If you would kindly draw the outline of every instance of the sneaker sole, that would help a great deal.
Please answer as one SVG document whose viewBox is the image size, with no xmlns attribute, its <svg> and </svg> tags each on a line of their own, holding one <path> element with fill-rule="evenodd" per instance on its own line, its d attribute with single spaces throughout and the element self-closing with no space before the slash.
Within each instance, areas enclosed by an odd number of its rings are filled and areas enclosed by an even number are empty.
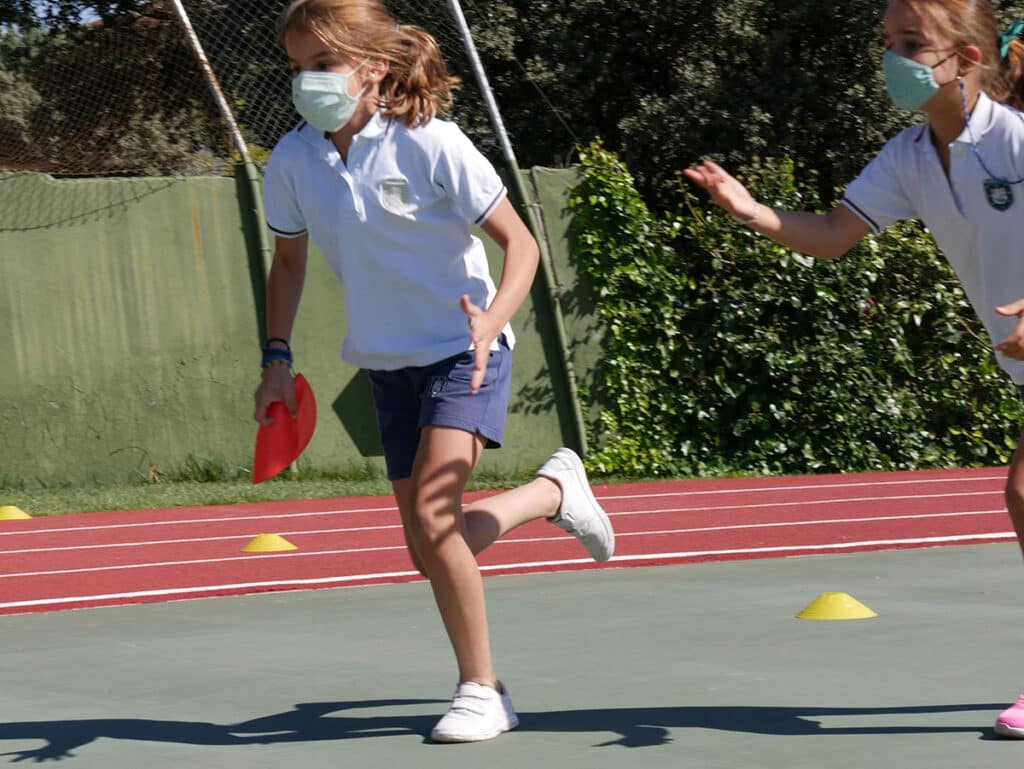
<svg viewBox="0 0 1024 769">
<path fill-rule="evenodd" d="M 500 728 L 498 731 L 481 735 L 467 735 L 463 734 L 441 735 L 431 734 L 431 740 L 438 743 L 443 743 L 447 744 L 476 742 L 489 740 L 501 735 L 505 730 Z"/>
<path fill-rule="evenodd" d="M 515 729 L 518 725 L 518 718 L 515 718 L 502 727 L 498 727 L 497 731 L 481 734 L 439 734 L 431 733 L 431 740 L 435 742 L 450 744 L 455 743 L 462 743 L 484 741 L 495 738 L 508 731 Z"/>
<path fill-rule="evenodd" d="M 1015 728 L 1001 722 L 997 721 L 995 725 L 994 730 L 998 735 L 1009 738 L 1016 739 L 1024 739 L 1024 729 Z"/>
</svg>

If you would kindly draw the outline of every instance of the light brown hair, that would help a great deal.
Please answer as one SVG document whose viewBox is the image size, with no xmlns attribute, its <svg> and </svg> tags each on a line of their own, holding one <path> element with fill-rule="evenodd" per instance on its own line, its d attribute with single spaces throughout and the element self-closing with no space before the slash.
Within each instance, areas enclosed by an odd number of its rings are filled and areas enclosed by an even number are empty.
<svg viewBox="0 0 1024 769">
<path fill-rule="evenodd" d="M 278 22 L 279 40 L 283 43 L 285 34 L 292 29 L 303 29 L 315 35 L 334 51 L 357 61 L 367 59 L 388 61 L 388 72 L 380 84 L 381 104 L 385 116 L 399 121 L 410 127 L 424 125 L 436 116 L 451 108 L 454 90 L 460 86 L 460 79 L 450 75 L 435 38 L 419 26 L 398 24 L 379 0 L 294 0 L 283 12 Z"/>
<path fill-rule="evenodd" d="M 919 15 L 928 17 L 935 23 L 942 34 L 951 40 L 957 49 L 970 45 L 978 47 L 982 53 L 980 65 L 981 87 L 988 95 L 997 101 L 1006 103 L 1018 109 L 1024 109 L 1024 44 L 1018 39 L 1011 42 L 1005 60 L 1000 55 L 1000 27 L 990 3 L 985 0 L 902 0 Z"/>
</svg>

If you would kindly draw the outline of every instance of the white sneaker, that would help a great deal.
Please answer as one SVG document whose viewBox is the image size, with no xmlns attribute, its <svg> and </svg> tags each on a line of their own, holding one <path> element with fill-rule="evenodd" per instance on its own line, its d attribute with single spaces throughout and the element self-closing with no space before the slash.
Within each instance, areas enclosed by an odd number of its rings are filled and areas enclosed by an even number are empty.
<svg viewBox="0 0 1024 769">
<path fill-rule="evenodd" d="M 536 474 L 556 482 L 562 489 L 562 500 L 556 515 L 550 519 L 552 523 L 575 536 L 583 545 L 596 562 L 608 561 L 614 553 L 615 539 L 610 520 L 593 495 L 581 459 L 571 449 L 563 447 L 555 451 Z"/>
<path fill-rule="evenodd" d="M 473 742 L 491 739 L 506 731 L 516 728 L 519 722 L 505 687 L 499 680 L 496 689 L 473 682 L 465 682 L 458 685 L 450 708 L 434 727 L 431 733 L 431 739 L 438 742 Z"/>
</svg>

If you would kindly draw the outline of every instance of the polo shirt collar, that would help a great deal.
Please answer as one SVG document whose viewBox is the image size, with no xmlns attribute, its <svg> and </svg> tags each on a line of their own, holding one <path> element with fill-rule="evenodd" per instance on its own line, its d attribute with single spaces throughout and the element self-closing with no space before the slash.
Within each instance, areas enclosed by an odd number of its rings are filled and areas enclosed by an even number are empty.
<svg viewBox="0 0 1024 769">
<path fill-rule="evenodd" d="M 390 126 L 391 120 L 384 117 L 382 111 L 377 111 L 366 125 L 356 136 L 361 140 L 377 139 L 383 137 L 387 132 Z"/>
<path fill-rule="evenodd" d="M 382 138 L 390 128 L 391 120 L 384 117 L 382 112 L 378 111 L 371 118 L 361 131 L 353 137 L 361 140 Z M 309 144 L 318 149 L 322 149 L 324 144 L 333 145 L 328 135 L 315 129 L 304 120 L 298 124 L 296 129 L 300 136 Z"/>
<path fill-rule="evenodd" d="M 970 131 L 966 125 L 961 133 L 954 141 L 958 143 L 971 144 L 971 138 L 972 132 L 975 141 L 980 142 L 984 135 L 988 132 L 994 121 L 994 108 L 992 100 L 985 92 L 981 91 L 968 123 Z M 931 144 L 929 137 L 929 123 L 921 124 L 919 132 L 913 143 L 922 151 L 927 150 Z"/>
<path fill-rule="evenodd" d="M 314 128 L 304 120 L 294 129 L 308 146 L 329 165 L 333 167 L 340 161 L 340 154 L 328 134 Z M 366 125 L 353 139 L 353 146 L 368 141 L 378 140 L 386 135 L 390 127 L 392 121 L 384 118 L 380 112 L 373 115 Z"/>
<path fill-rule="evenodd" d="M 307 122 L 303 120 L 296 126 L 295 131 L 304 142 L 315 150 L 322 156 L 326 156 L 333 147 L 329 139 L 325 137 L 324 133 L 314 128 Z"/>
<path fill-rule="evenodd" d="M 304 120 L 297 125 L 295 130 L 299 136 L 319 157 L 333 167 L 340 158 L 339 153 L 327 134 L 314 128 Z"/>
<path fill-rule="evenodd" d="M 980 91 L 974 110 L 970 116 L 969 123 L 955 141 L 959 143 L 971 144 L 973 140 L 980 143 L 993 123 L 994 111 L 993 103 L 984 91 Z"/>
</svg>

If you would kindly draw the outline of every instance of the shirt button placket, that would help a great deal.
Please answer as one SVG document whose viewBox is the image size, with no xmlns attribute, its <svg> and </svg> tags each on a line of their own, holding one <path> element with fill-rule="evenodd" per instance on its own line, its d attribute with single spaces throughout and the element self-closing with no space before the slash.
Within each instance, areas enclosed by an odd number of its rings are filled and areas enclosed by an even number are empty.
<svg viewBox="0 0 1024 769">
<path fill-rule="evenodd" d="M 354 184 L 351 176 L 348 170 L 344 165 L 340 164 L 336 169 L 338 175 L 349 191 L 349 197 L 353 202 L 353 207 L 358 211 L 359 205 L 357 201 L 357 197 Z M 345 199 L 341 194 L 337 203 L 340 207 L 345 205 Z M 339 214 L 342 212 L 339 207 Z"/>
<path fill-rule="evenodd" d="M 366 220 L 366 214 L 364 202 L 359 192 L 359 186 L 356 182 L 355 178 L 359 173 L 360 159 L 358 149 L 358 137 L 355 137 L 349 153 L 349 175 L 348 180 L 351 192 L 354 207 L 359 220 L 365 222 Z"/>
</svg>

